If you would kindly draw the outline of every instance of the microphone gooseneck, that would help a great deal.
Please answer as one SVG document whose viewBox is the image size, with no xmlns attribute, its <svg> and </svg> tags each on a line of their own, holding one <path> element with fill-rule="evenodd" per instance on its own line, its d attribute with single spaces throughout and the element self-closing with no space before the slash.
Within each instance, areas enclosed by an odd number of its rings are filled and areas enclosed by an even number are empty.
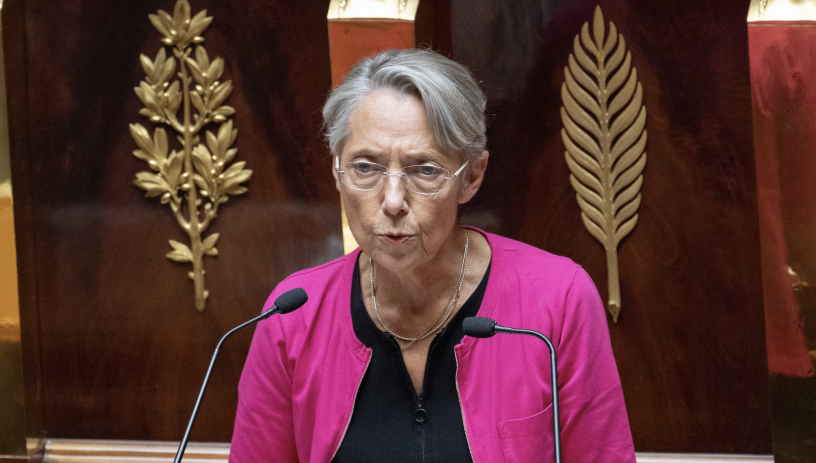
<svg viewBox="0 0 816 463">
<path fill-rule="evenodd" d="M 467 317 L 463 322 L 463 330 L 465 335 L 477 338 L 488 338 L 493 336 L 497 333 L 504 333 L 528 335 L 538 338 L 546 343 L 550 353 L 551 373 L 552 392 L 553 430 L 555 459 L 555 463 L 561 463 L 560 427 L 557 370 L 557 362 L 555 348 L 549 339 L 544 334 L 531 330 L 512 328 L 499 325 L 493 319 L 482 317 Z"/>
<path fill-rule="evenodd" d="M 180 444 L 175 458 L 173 463 L 180 463 L 189 440 L 190 434 L 208 384 L 212 370 L 222 344 L 227 338 L 235 332 L 243 328 L 268 318 L 277 313 L 289 313 L 301 307 L 308 299 L 307 295 L 302 288 L 296 288 L 285 292 L 276 299 L 273 306 L 258 316 L 236 327 L 229 331 L 221 338 L 216 347 L 207 370 L 200 392 L 197 399 L 189 422 L 182 440 Z"/>
</svg>

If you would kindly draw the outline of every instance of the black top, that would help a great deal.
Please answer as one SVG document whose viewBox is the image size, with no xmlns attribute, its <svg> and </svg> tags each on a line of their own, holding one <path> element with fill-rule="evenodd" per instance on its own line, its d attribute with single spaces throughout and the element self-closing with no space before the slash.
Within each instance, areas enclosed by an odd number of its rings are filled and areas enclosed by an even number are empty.
<svg viewBox="0 0 816 463">
<path fill-rule="evenodd" d="M 366 311 L 360 285 L 359 271 L 355 265 L 351 296 L 351 312 L 355 334 L 363 344 L 372 349 L 371 361 L 359 387 L 350 424 L 339 449 L 333 461 L 338 463 L 355 462 L 472 462 L 465 432 L 456 385 L 456 362 L 454 348 L 463 338 L 462 321 L 467 317 L 476 315 L 484 296 L 490 271 L 489 266 L 477 288 L 445 328 L 436 334 L 429 348 L 421 394 L 416 392 L 405 364 L 397 341 L 390 333 L 380 331 Z"/>
</svg>

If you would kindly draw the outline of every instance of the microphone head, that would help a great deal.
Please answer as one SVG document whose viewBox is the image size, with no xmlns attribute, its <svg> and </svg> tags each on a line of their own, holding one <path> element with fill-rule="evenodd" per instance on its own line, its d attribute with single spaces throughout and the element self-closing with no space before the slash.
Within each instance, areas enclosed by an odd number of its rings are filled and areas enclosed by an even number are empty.
<svg viewBox="0 0 816 463">
<path fill-rule="evenodd" d="M 275 301 L 275 306 L 284 314 L 291 312 L 299 308 L 308 301 L 308 297 L 305 291 L 301 288 L 294 288 L 280 295 Z"/>
<path fill-rule="evenodd" d="M 463 322 L 463 330 L 465 335 L 477 338 L 488 338 L 494 336 L 495 333 L 494 328 L 496 326 L 496 322 L 492 319 L 483 317 L 466 317 Z"/>
</svg>

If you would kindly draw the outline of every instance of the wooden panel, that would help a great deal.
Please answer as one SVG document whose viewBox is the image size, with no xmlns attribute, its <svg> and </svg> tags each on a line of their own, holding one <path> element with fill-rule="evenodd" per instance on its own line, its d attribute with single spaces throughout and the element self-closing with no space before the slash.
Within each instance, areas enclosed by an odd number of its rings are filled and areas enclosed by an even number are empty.
<svg viewBox="0 0 816 463">
<path fill-rule="evenodd" d="M 709 2 L 627 0 L 599 2 L 608 21 L 613 21 L 625 38 L 643 88 L 649 138 L 639 225 L 619 248 L 623 308 L 618 326 L 610 324 L 612 342 L 622 380 L 636 451 L 770 453 L 771 449 L 753 148 L 746 20 L 748 0 Z M 560 89 L 573 40 L 584 22 L 591 20 L 596 3 L 587 1 L 452 1 L 453 57 L 472 68 L 488 93 L 490 163 L 482 189 L 465 211 L 464 221 L 574 259 L 586 268 L 605 298 L 607 277 L 604 250 L 582 225 L 560 137 Z"/>
<path fill-rule="evenodd" d="M 43 418 L 41 405 L 42 389 L 40 370 L 39 315 L 37 308 L 36 278 L 33 200 L 33 186 L 28 180 L 31 176 L 31 169 L 28 124 L 27 73 L 25 17 L 23 0 L 4 0 L 2 7 L 2 27 L 5 69 L 14 70 L 6 73 L 7 100 L 9 119 L 9 145 L 11 160 L 11 175 L 14 180 L 15 245 L 17 254 L 21 341 L 23 350 L 23 373 L 25 388 L 25 403 L 26 431 L 28 436 L 41 436 L 44 432 Z"/>
<path fill-rule="evenodd" d="M 17 271 L 17 259 L 15 247 L 13 201 L 8 124 L 8 104 L 7 106 L 3 42 L 0 35 L 0 412 L 0 455 L 10 455 L 23 456 L 27 455 L 25 444 L 25 411 L 21 336 Z M 0 22 L 2 19 L 2 4 L 0 4 Z"/>
<path fill-rule="evenodd" d="M 136 148 L 128 132 L 128 122 L 146 122 L 138 113 L 141 104 L 132 91 L 143 77 L 138 54 L 156 55 L 161 37 L 146 18 L 160 8 L 172 11 L 174 1 L 116 3 L 87 0 L 58 3 L 28 0 L 17 17 L 25 26 L 25 80 L 16 75 L 8 83 L 16 105 L 28 107 L 28 123 L 12 127 L 15 190 L 28 190 L 31 196 L 21 207 L 32 219 L 17 226 L 21 241 L 20 283 L 35 294 L 21 293 L 24 318 L 39 318 L 38 340 L 41 392 L 45 431 L 51 436 L 79 438 L 180 439 L 215 343 L 225 331 L 258 313 L 270 290 L 286 275 L 342 255 L 339 203 L 331 175 L 331 161 L 318 133 L 321 105 L 331 86 L 325 15 L 329 1 L 285 2 L 276 0 L 228 2 L 192 1 L 193 12 L 205 8 L 216 19 L 204 35 L 209 56 L 226 58 L 225 79 L 232 79 L 236 88 L 228 102 L 236 109 L 238 158 L 254 171 L 247 195 L 229 200 L 210 229 L 221 233 L 219 257 L 205 261 L 210 296 L 206 313 L 196 313 L 187 267 L 165 259 L 169 239 L 186 240 L 167 207 L 150 200 L 131 184 L 135 173 L 146 167 L 130 153 Z M 230 339 L 217 365 L 192 436 L 195 440 L 227 441 L 231 438 L 239 377 L 253 332 L 248 330 Z"/>
<path fill-rule="evenodd" d="M 452 48 L 451 25 L 451 7 L 450 0 L 421 0 L 416 14 L 415 25 L 415 46 L 425 48 L 431 48 L 435 51 L 445 56 L 450 56 Z"/>
</svg>

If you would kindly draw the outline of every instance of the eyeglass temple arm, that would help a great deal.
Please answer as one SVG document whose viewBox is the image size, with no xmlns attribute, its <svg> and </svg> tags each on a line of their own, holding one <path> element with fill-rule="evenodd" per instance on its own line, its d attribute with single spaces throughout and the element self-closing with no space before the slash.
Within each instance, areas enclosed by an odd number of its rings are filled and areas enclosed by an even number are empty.
<svg viewBox="0 0 816 463">
<path fill-rule="evenodd" d="M 346 172 L 344 170 L 340 170 L 339 158 L 340 157 L 336 155 L 334 156 L 335 160 L 335 168 L 336 172 L 343 174 Z"/>
<path fill-rule="evenodd" d="M 452 179 L 459 175 L 463 170 L 469 162 L 469 160 L 468 160 L 448 179 Z"/>
</svg>

